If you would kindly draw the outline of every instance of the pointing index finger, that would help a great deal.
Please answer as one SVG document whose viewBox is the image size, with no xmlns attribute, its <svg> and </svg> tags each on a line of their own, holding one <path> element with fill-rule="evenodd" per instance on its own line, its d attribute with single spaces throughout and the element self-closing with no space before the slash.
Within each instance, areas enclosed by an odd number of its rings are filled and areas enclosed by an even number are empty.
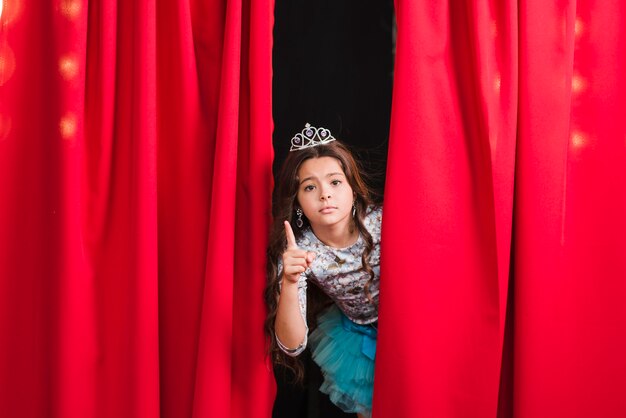
<svg viewBox="0 0 626 418">
<path fill-rule="evenodd" d="M 298 248 L 296 241 L 295 236 L 289 222 L 285 221 L 284 223 L 285 227 L 285 233 L 287 241 L 287 247 L 290 248 Z"/>
</svg>

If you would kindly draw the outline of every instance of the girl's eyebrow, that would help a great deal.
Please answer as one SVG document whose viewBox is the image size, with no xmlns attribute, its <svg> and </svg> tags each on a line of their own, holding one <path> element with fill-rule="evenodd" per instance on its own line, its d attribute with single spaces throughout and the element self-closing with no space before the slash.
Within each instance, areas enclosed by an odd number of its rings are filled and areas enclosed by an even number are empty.
<svg viewBox="0 0 626 418">
<path fill-rule="evenodd" d="M 317 178 L 316 176 L 310 176 L 305 178 L 300 181 L 300 184 L 304 183 L 305 181 Z M 335 175 L 339 175 L 344 176 L 344 174 L 339 172 L 334 172 L 326 175 L 325 177 L 330 177 Z"/>
</svg>

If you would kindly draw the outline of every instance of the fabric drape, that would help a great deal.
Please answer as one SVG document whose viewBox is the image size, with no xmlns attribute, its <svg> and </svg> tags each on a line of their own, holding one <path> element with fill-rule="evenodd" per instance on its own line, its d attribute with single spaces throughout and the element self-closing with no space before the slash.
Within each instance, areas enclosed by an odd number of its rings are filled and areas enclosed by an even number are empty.
<svg viewBox="0 0 626 418">
<path fill-rule="evenodd" d="M 397 0 L 398 38 L 383 230 L 379 342 L 374 395 L 374 416 L 498 417 L 617 417 L 626 414 L 622 393 L 626 387 L 626 361 L 623 355 L 626 337 L 626 311 L 623 304 L 626 282 L 626 244 L 620 238 L 626 231 L 626 203 L 624 104 L 624 5 L 618 1 L 512 2 L 482 1 L 464 4 Z"/>
<path fill-rule="evenodd" d="M 118 417 L 245 417 L 269 415 L 272 397 L 271 372 L 265 357 L 265 341 L 260 319 L 264 317 L 262 294 L 265 281 L 264 254 L 270 217 L 271 169 L 271 35 L 273 7 L 272 1 L 100 1 L 63 0 L 33 4 L 17 0 L 4 0 L 1 20 L 0 101 L 0 331 L 0 408 L 3 416 Z"/>
<path fill-rule="evenodd" d="M 618 1 L 599 2 L 587 1 L 546 3 L 526 1 L 520 4 L 519 131 L 517 151 L 513 259 L 512 356 L 511 409 L 518 417 L 585 416 L 620 417 L 626 415 L 626 401 L 620 394 L 626 390 L 626 312 L 626 243 L 623 238 L 626 230 L 626 129 L 623 122 L 626 111 L 626 84 L 623 77 L 626 66 L 626 4 Z"/>
<path fill-rule="evenodd" d="M 421 1 L 399 1 L 396 8 L 398 33 L 382 242 L 380 328 L 374 395 L 374 416 L 488 417 L 496 415 L 499 377 L 500 347 L 508 271 L 510 240 L 510 219 L 512 208 L 512 168 L 515 126 L 507 124 L 515 118 L 515 98 L 505 94 L 503 102 L 496 100 L 492 83 L 499 70 L 509 89 L 516 90 L 513 77 L 515 49 L 508 50 L 513 41 L 505 37 L 499 45 L 493 42 L 487 5 L 483 2 L 459 5 Z M 491 109 L 499 114 L 501 108 L 508 118 L 489 119 Z M 503 6 L 499 22 L 508 22 L 507 10 Z M 502 53 L 501 64 L 495 60 L 497 53 Z M 498 172 L 498 184 L 492 180 Z"/>
</svg>

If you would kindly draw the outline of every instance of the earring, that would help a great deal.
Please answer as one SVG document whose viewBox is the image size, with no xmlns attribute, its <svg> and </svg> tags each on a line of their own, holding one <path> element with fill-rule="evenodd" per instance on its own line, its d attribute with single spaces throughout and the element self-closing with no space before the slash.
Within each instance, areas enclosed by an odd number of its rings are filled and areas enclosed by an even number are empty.
<svg viewBox="0 0 626 418">
<path fill-rule="evenodd" d="M 302 210 L 300 208 L 296 208 L 296 213 L 298 217 L 296 221 L 296 226 L 297 224 L 298 228 L 302 228 L 303 224 L 302 216 L 303 214 Z"/>
<path fill-rule="evenodd" d="M 356 211 L 356 201 L 357 200 L 353 201 L 353 206 L 352 213 L 353 217 L 355 217 Z"/>
</svg>

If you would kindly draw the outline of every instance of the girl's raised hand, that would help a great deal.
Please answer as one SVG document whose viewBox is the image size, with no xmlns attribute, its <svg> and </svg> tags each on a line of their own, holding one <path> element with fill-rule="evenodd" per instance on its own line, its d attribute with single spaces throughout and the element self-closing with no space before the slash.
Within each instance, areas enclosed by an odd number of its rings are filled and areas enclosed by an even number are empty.
<svg viewBox="0 0 626 418">
<path fill-rule="evenodd" d="M 287 243 L 287 247 L 283 254 L 283 278 L 287 280 L 288 282 L 297 283 L 301 274 L 311 265 L 315 257 L 315 253 L 303 250 L 298 247 L 296 241 L 295 236 L 289 222 L 285 220 L 285 232 Z"/>
</svg>

